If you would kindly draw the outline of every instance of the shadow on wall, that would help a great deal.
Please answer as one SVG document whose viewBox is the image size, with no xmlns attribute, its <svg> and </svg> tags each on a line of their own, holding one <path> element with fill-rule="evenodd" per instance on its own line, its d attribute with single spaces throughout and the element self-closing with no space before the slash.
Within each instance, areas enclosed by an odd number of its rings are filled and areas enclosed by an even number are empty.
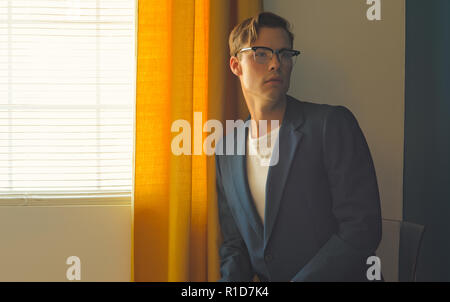
<svg viewBox="0 0 450 302">
<path fill-rule="evenodd" d="M 423 247 L 419 258 L 417 276 L 417 281 L 450 281 L 450 186 L 450 141 L 449 137 L 450 129 L 450 56 L 450 1 L 432 0 L 433 1 L 407 0 L 406 5 L 406 64 L 405 77 L 406 81 L 405 90 L 405 159 L 404 182 L 404 219 L 426 225 L 427 230 L 424 236 Z"/>
</svg>

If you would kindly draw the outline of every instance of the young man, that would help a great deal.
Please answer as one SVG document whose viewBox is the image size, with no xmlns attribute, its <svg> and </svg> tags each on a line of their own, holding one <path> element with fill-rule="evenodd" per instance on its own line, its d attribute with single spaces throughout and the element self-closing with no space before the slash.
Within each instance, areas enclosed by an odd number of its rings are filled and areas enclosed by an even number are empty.
<svg viewBox="0 0 450 302">
<path fill-rule="evenodd" d="M 270 13 L 262 13 L 237 25 L 230 34 L 230 68 L 239 79 L 250 114 L 249 119 L 257 123 L 237 130 L 245 132 L 245 143 L 240 142 L 235 132 L 229 133 L 218 143 L 216 150 L 216 166 L 219 218 L 223 239 L 220 249 L 221 267 L 221 281 L 251 281 L 256 274 L 261 281 L 367 281 L 367 258 L 373 255 L 381 239 L 381 217 L 379 194 L 373 162 L 364 136 L 353 114 L 343 106 L 322 105 L 299 101 L 287 95 L 294 59 L 300 52 L 293 50 L 293 36 L 285 19 Z M 263 164 L 268 152 L 278 154 L 278 161 L 272 165 Z M 226 154 L 225 147 L 230 139 L 238 149 L 237 154 Z M 265 158 L 259 154 L 266 142 L 273 142 L 266 150 Z M 260 127 L 259 121 L 267 121 L 267 132 Z M 271 121 L 278 121 L 280 126 L 272 129 Z M 250 150 L 256 150 L 256 155 L 250 155 Z"/>
</svg>

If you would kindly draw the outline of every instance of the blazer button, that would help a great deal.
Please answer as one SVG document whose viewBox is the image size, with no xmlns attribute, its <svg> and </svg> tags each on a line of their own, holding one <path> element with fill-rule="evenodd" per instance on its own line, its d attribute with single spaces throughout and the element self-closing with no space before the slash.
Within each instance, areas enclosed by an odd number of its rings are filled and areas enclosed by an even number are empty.
<svg viewBox="0 0 450 302">
<path fill-rule="evenodd" d="M 269 262 L 273 260 L 273 256 L 270 254 L 266 254 L 264 258 L 266 262 Z"/>
</svg>

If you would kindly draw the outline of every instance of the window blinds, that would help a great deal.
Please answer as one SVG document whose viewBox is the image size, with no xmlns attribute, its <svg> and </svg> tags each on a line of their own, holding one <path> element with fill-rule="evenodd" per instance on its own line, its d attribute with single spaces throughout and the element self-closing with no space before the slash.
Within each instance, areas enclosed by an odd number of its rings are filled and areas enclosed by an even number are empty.
<svg viewBox="0 0 450 302">
<path fill-rule="evenodd" d="M 59 202 L 123 201 L 130 200 L 132 185 L 133 126 L 135 89 L 135 0 L 8 0 L 0 0 L 0 203 Z"/>
</svg>

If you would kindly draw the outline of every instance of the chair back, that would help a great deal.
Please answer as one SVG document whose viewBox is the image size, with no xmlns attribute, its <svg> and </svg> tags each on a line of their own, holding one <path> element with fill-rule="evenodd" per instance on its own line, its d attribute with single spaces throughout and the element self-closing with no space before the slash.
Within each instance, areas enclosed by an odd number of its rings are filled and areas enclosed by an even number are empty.
<svg viewBox="0 0 450 302">
<path fill-rule="evenodd" d="M 381 270 L 385 281 L 390 282 L 409 282 L 416 281 L 416 274 L 417 262 L 424 230 L 424 226 L 411 222 L 387 219 L 382 219 L 382 238 L 376 254 L 381 260 Z"/>
</svg>

